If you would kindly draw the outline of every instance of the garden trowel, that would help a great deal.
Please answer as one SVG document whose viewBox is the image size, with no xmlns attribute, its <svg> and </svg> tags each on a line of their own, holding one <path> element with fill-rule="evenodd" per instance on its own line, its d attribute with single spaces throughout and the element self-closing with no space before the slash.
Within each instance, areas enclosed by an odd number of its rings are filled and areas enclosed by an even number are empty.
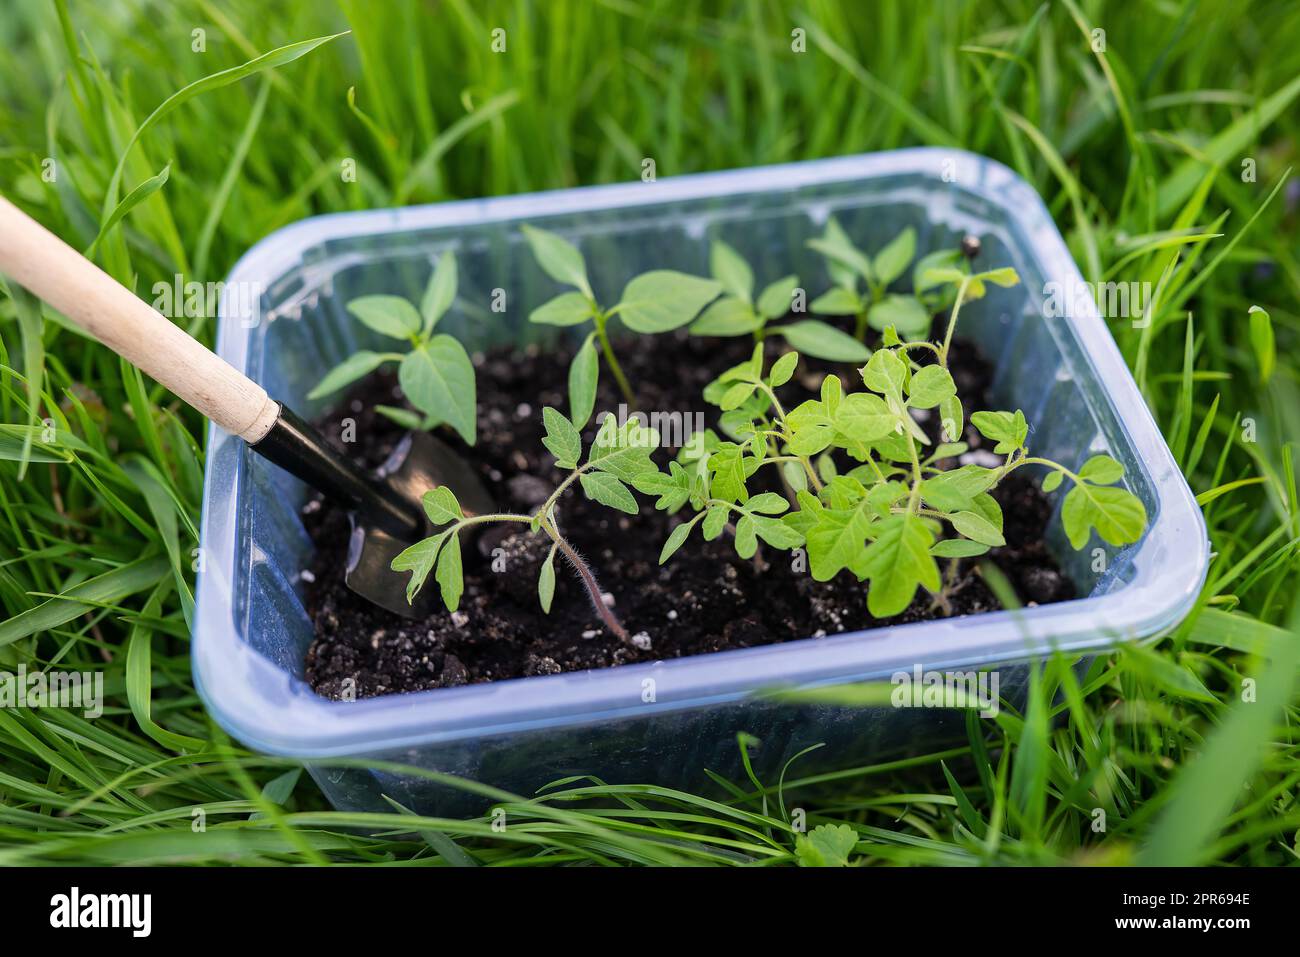
<svg viewBox="0 0 1300 957">
<path fill-rule="evenodd" d="M 420 617 L 429 612 L 432 588 L 422 591 L 412 606 L 405 597 L 408 576 L 391 570 L 390 561 L 404 548 L 434 531 L 420 503 L 425 491 L 440 485 L 450 486 L 468 516 L 492 511 L 492 500 L 470 467 L 447 445 L 425 432 L 407 434 L 373 476 L 330 447 L 316 430 L 246 377 L 5 199 L 0 196 L 0 271 L 63 314 L 71 321 L 261 455 L 313 487 L 350 512 L 352 531 L 345 564 L 347 585 L 373 603 L 403 616 Z"/>
</svg>

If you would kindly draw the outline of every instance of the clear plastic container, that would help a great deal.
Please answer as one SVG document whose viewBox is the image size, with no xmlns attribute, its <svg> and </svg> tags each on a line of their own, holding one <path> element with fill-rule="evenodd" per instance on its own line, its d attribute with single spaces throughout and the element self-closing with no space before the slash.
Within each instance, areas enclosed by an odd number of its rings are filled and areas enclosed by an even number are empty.
<svg viewBox="0 0 1300 957">
<path fill-rule="evenodd" d="M 997 366 L 994 389 L 998 407 L 1023 408 L 1032 424 L 1032 450 L 1075 467 L 1091 454 L 1106 451 L 1126 465 L 1128 486 L 1144 501 L 1151 523 L 1140 543 L 1106 555 L 1104 573 L 1094 574 L 1096 540 L 1075 553 L 1054 521 L 1048 544 L 1085 598 L 1012 613 L 990 613 L 603 670 L 519 679 L 349 702 L 321 699 L 303 682 L 304 654 L 314 634 L 301 602 L 299 576 L 313 548 L 298 518 L 306 489 L 213 426 L 207 462 L 193 660 L 197 689 L 220 725 L 254 750 L 306 759 L 327 795 L 340 809 L 383 808 L 381 793 L 419 811 L 449 813 L 482 804 L 424 779 L 319 762 L 334 757 L 386 760 L 461 775 L 525 795 L 561 776 L 587 772 L 610 782 L 654 782 L 677 787 L 708 786 L 705 770 L 738 774 L 737 731 L 764 741 L 754 759 L 767 774 L 810 743 L 827 742 L 802 768 L 857 764 L 891 750 L 931 740 L 961 726 L 961 713 L 930 709 L 850 708 L 780 702 L 766 690 L 883 678 L 900 671 L 965 669 L 1001 663 L 1004 695 L 1024 668 L 1010 667 L 1054 647 L 1081 652 L 1163 633 L 1188 613 L 1207 573 L 1208 543 L 1202 516 L 1104 324 L 1089 302 L 1065 319 L 1042 317 L 1045 283 L 1082 280 L 1041 199 L 1024 181 L 996 162 L 955 150 L 915 149 L 617 185 L 311 218 L 258 242 L 235 267 L 222 300 L 218 352 L 304 416 L 321 409 L 304 397 L 324 371 L 357 347 L 377 347 L 344 311 L 345 301 L 367 292 L 419 296 L 436 255 L 455 248 L 460 264 L 461 305 L 442 325 L 473 349 L 504 342 L 544 341 L 552 331 L 527 324 L 527 311 L 558 288 L 536 268 L 517 227 L 524 221 L 557 231 L 581 245 L 598 295 L 612 302 L 630 275 L 660 266 L 706 274 L 709 238 L 722 236 L 748 258 L 760 278 L 798 272 L 813 295 L 829 284 L 822 263 L 803 244 L 833 215 L 867 250 L 876 248 L 907 224 L 918 228 L 920 251 L 952 246 L 965 232 L 981 236 L 989 263 L 1015 266 L 1024 282 L 965 307 L 959 334 L 976 339 Z M 509 308 L 502 314 L 488 309 L 493 289 L 507 290 Z"/>
</svg>

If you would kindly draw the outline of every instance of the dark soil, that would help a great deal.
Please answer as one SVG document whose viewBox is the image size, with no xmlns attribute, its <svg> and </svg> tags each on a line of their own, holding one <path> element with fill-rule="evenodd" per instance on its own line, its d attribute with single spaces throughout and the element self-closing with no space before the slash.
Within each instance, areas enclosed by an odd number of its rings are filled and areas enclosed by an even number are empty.
<svg viewBox="0 0 1300 957">
<path fill-rule="evenodd" d="M 521 526 L 491 526 L 464 545 L 465 591 L 459 611 L 412 621 L 375 608 L 345 587 L 342 570 L 350 524 L 344 513 L 317 499 L 304 507 L 304 520 L 317 550 L 306 581 L 306 605 L 318 634 L 307 655 L 307 679 L 320 695 L 340 697 L 346 686 L 361 697 L 672 658 L 1000 608 L 971 561 L 957 562 L 945 608 L 923 591 L 901 616 L 877 621 L 866 611 L 865 586 L 846 571 L 825 584 L 792 567 L 792 554 L 763 547 L 754 561 L 738 558 L 727 534 L 708 544 L 697 533 L 661 568 L 657 554 L 679 518 L 656 511 L 646 498 L 639 516 L 628 516 L 589 502 L 575 486 L 561 503 L 560 521 L 572 543 L 589 562 L 623 625 L 649 648 L 629 647 L 604 629 L 576 575 L 557 557 L 558 582 L 550 615 L 541 613 L 535 585 L 549 541 Z M 478 444 L 465 452 L 504 511 L 533 511 L 562 478 L 542 443 L 541 407 L 547 404 L 567 412 L 567 371 L 571 353 L 530 349 L 474 356 L 478 375 Z M 645 409 L 704 413 L 707 425 L 715 425 L 715 412 L 699 398 L 703 387 L 720 372 L 746 358 L 753 344 L 746 338 L 706 339 L 669 334 L 627 342 L 618 353 Z M 1023 473 L 1012 476 L 994 493 L 1005 509 L 1007 545 L 988 554 L 1028 605 L 1074 598 L 1074 589 L 1041 542 L 1052 507 Z M 377 404 L 403 405 L 394 375 L 380 372 L 361 383 L 335 413 L 317 422 L 327 437 L 339 436 L 341 417 L 356 420 L 356 440 L 346 450 L 369 466 L 380 464 L 402 434 L 400 428 L 373 410 Z M 956 349 L 952 371 L 967 410 L 985 407 L 990 368 L 971 346 Z M 856 369 L 804 361 L 786 390 L 791 406 L 818 393 L 822 374 L 834 370 L 849 388 L 862 388 Z M 603 368 L 596 410 L 617 411 L 619 400 L 611 378 Z M 983 438 L 968 425 L 965 438 L 978 462 Z"/>
</svg>

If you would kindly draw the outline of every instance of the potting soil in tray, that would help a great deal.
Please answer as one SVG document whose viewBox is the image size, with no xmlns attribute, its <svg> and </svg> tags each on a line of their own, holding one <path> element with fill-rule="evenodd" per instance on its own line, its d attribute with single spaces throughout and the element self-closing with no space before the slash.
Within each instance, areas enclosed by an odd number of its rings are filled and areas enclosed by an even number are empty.
<svg viewBox="0 0 1300 957">
<path fill-rule="evenodd" d="M 678 657 L 998 609 L 1000 605 L 975 567 L 980 559 L 959 561 L 945 608 L 923 589 L 905 612 L 893 619 L 877 620 L 866 611 L 866 585 L 844 570 L 830 582 L 817 582 L 785 552 L 763 545 L 754 560 L 737 556 L 728 532 L 709 543 L 696 531 L 663 567 L 657 557 L 672 528 L 692 511 L 667 516 L 642 495 L 640 515 L 630 516 L 589 501 L 575 485 L 560 500 L 559 519 L 567 538 L 587 560 L 625 628 L 647 647 L 629 647 L 604 629 L 578 579 L 558 555 L 556 591 L 549 616 L 540 610 L 536 583 L 550 540 L 516 523 L 496 525 L 462 539 L 465 587 L 459 610 L 412 621 L 377 608 L 347 589 L 342 572 L 350 526 L 346 513 L 315 497 L 304 507 L 304 521 L 317 549 L 306 582 L 306 607 L 317 632 L 306 658 L 306 678 L 320 695 L 363 697 Z M 475 355 L 478 391 L 478 442 L 472 449 L 443 434 L 477 468 L 502 510 L 532 512 L 564 477 L 542 444 L 542 405 L 568 412 L 567 377 L 572 351 L 531 348 Z M 717 410 L 702 401 L 701 391 L 718 373 L 746 359 L 753 346 L 749 338 L 705 339 L 681 333 L 639 338 L 615 348 L 644 409 L 704 416 L 706 425 L 716 426 Z M 1074 598 L 1074 588 L 1041 541 L 1052 507 L 1034 482 L 1018 472 L 993 492 L 1004 509 L 1006 545 L 988 553 L 1026 605 Z M 369 467 L 383 462 L 403 430 L 375 410 L 376 405 L 404 405 L 393 374 L 383 370 L 360 383 L 336 409 L 316 423 L 331 441 L 342 435 L 341 419 L 355 419 L 355 442 L 339 446 Z M 957 344 L 951 369 L 966 410 L 986 409 L 990 367 L 970 342 Z M 787 409 L 818 395 L 822 375 L 833 370 L 851 391 L 863 388 L 856 368 L 803 359 L 794 379 L 781 390 Z M 605 410 L 617 413 L 621 398 L 603 365 L 594 420 Z M 994 465 L 978 432 L 967 423 L 964 437 L 977 464 Z M 584 450 L 594 435 L 594 423 L 584 430 Z M 936 415 L 922 424 L 935 437 Z M 425 588 L 438 588 L 431 574 Z"/>
</svg>

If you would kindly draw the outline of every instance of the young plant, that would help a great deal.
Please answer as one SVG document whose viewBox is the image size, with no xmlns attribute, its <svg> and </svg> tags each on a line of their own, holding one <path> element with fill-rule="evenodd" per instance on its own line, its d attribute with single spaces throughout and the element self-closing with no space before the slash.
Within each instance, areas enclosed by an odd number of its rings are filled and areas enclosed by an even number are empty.
<svg viewBox="0 0 1300 957">
<path fill-rule="evenodd" d="M 446 609 L 456 611 L 464 589 L 459 534 L 467 528 L 488 523 L 511 522 L 525 524 L 534 534 L 544 534 L 553 542 L 539 573 L 538 596 L 543 611 L 549 613 L 555 589 L 555 558 L 558 551 L 577 573 L 596 611 L 609 630 L 622 641 L 631 644 L 631 637 L 605 601 L 592 569 L 561 533 L 557 513 L 561 496 L 577 482 L 588 499 L 622 512 L 637 515 L 639 505 L 626 484 L 657 470 L 650 457 L 660 443 L 658 434 L 632 418 L 620 425 L 614 416 L 605 416 L 584 461 L 581 434 L 575 423 L 549 406 L 542 411 L 546 434 L 542 442 L 555 457 L 557 467 L 569 472 L 539 508 L 531 514 L 497 513 L 466 516 L 451 489 L 445 486 L 429 490 L 422 499 L 427 516 L 438 529 L 434 535 L 405 549 L 390 563 L 394 571 L 411 571 L 406 593 L 411 602 L 433 570 Z"/>
<path fill-rule="evenodd" d="M 557 326 L 574 326 L 592 322 L 594 327 L 575 357 L 570 372 L 571 382 L 575 377 L 591 382 L 591 399 L 594 404 L 596 356 L 593 340 L 598 341 L 607 365 L 626 401 L 634 408 L 638 405 L 635 394 L 614 353 L 607 331 L 609 320 L 617 314 L 626 327 L 637 333 L 654 334 L 670 331 L 691 322 L 722 290 L 721 283 L 672 270 L 653 270 L 635 277 L 626 284 L 620 302 L 607 310 L 600 306 L 591 288 L 583 256 L 575 246 L 555 233 L 525 225 L 523 231 L 540 266 L 550 277 L 576 290 L 560 294 L 532 311 L 529 318 L 534 323 Z M 591 414 L 591 404 L 570 410 L 579 429 L 585 425 Z"/>
<path fill-rule="evenodd" d="M 799 285 L 798 276 L 790 275 L 772 282 L 754 299 L 754 273 L 747 262 L 729 245 L 721 240 L 714 240 L 711 246 L 710 265 L 713 278 L 721 284 L 723 292 L 690 327 L 691 334 L 728 337 L 750 334 L 760 343 L 768 334 L 783 336 L 790 345 L 802 353 L 829 361 L 862 362 L 868 358 L 869 350 L 858 340 L 824 322 L 808 319 L 777 326 L 768 324 L 791 313 L 792 302 Z"/>
<path fill-rule="evenodd" d="M 453 303 L 457 289 L 457 267 L 454 253 L 448 252 L 438 259 L 418 308 L 408 300 L 394 295 L 368 295 L 348 301 L 347 310 L 364 325 L 383 336 L 410 344 L 409 353 L 359 350 L 326 374 L 308 396 L 309 400 L 332 394 L 389 362 L 398 362 L 398 380 L 404 396 L 422 416 L 405 409 L 381 405 L 376 410 L 406 428 L 427 430 L 444 423 L 450 426 L 471 446 L 476 440 L 476 390 L 473 366 L 463 346 L 451 335 L 434 334 L 435 327 Z"/>
<path fill-rule="evenodd" d="M 810 307 L 816 315 L 855 316 L 855 337 L 863 341 L 868 327 L 881 331 L 892 325 L 901 337 L 907 339 L 923 337 L 929 332 L 932 310 L 916 295 L 888 293 L 888 287 L 904 274 L 916 255 L 916 231 L 910 227 L 905 228 L 872 258 L 854 245 L 833 217 L 828 222 L 823 236 L 806 242 L 808 246 L 823 255 L 834 286 L 815 300 Z M 940 265 L 952 253 L 931 254 L 945 258 L 932 260 L 931 265 Z"/>
<path fill-rule="evenodd" d="M 716 538 L 733 515 L 737 553 L 753 555 L 759 538 L 778 549 L 806 546 L 811 575 L 824 582 L 845 569 L 868 583 L 867 608 L 878 619 L 898 615 L 912 603 L 919 587 L 937 594 L 943 586 L 937 560 L 975 557 L 1004 544 L 1002 510 L 991 493 L 1011 472 L 1030 464 L 1050 469 L 1042 487 L 1050 493 L 1066 478 L 1074 483 L 1062 506 L 1062 522 L 1072 546 L 1080 550 L 1095 530 L 1104 541 L 1117 546 L 1137 541 L 1147 524 L 1142 501 L 1116 484 L 1124 475 L 1123 465 L 1106 455 L 1091 456 L 1077 472 L 1028 452 L 1029 426 L 1022 411 L 975 411 L 970 422 L 1005 458 L 1001 466 L 942 469 L 941 464 L 967 451 L 966 443 L 949 441 L 934 445 L 912 413 L 940 409 L 947 437 L 963 434 L 961 403 L 947 365 L 953 323 L 943 347 L 927 342 L 904 343 L 891 325 L 884 330 L 884 343 L 860 370 L 865 391 L 847 392 L 834 374 L 824 378 L 819 397 L 785 410 L 776 391 L 793 376 L 798 354 L 785 353 L 764 374 L 761 350 L 710 385 L 704 396 L 724 410 L 724 427 L 737 441 L 708 437 L 691 462 L 679 456 L 666 473 L 645 473 L 633 483 L 640 491 L 660 495 L 656 507 L 673 513 L 689 505 L 697 514 L 674 529 L 661 554 L 662 563 L 684 544 L 694 526 L 701 525 L 706 539 Z M 957 300 L 982 293 L 986 281 L 1008 285 L 1018 281 L 1012 269 L 960 277 Z M 768 464 L 780 465 L 785 494 L 750 490 L 755 476 Z M 923 365 L 910 359 L 910 350 L 930 351 L 936 360 Z"/>
</svg>

